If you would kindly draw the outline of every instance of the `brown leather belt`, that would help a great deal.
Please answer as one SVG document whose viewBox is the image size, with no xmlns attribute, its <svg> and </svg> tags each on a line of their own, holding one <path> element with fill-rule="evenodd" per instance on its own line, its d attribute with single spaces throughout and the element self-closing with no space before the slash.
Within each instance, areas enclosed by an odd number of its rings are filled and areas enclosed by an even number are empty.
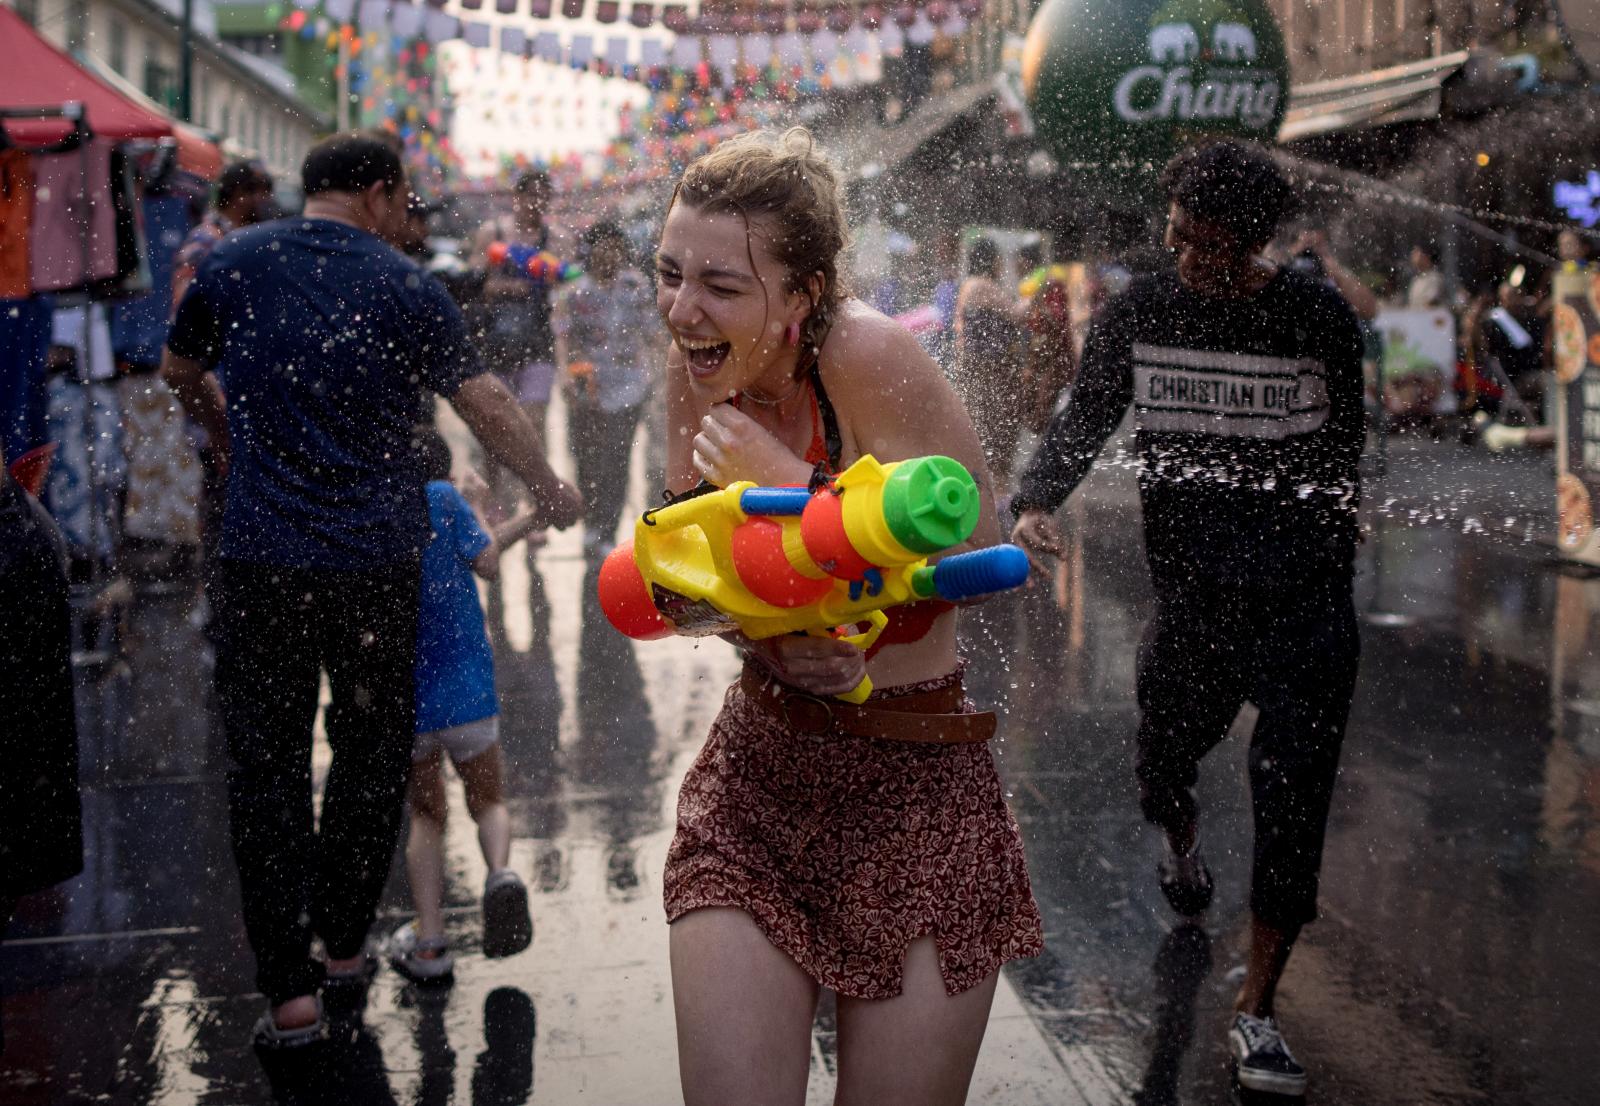
<svg viewBox="0 0 1600 1106">
<path fill-rule="evenodd" d="M 784 685 L 758 666 L 746 665 L 738 685 L 746 698 L 762 706 L 795 732 L 811 735 L 837 733 L 882 740 L 936 744 L 976 743 L 991 739 L 998 722 L 993 712 L 962 713 L 965 696 L 960 683 L 947 688 L 890 697 L 855 706 L 836 698 L 816 696 Z"/>
</svg>

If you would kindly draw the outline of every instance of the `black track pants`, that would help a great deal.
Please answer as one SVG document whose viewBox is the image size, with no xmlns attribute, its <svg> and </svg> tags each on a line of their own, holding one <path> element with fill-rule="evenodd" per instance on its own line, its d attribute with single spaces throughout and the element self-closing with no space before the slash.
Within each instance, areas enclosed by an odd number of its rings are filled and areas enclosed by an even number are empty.
<svg viewBox="0 0 1600 1106">
<path fill-rule="evenodd" d="M 1162 828 L 1179 828 L 1197 816 L 1192 790 L 1200 761 L 1225 735 L 1242 702 L 1252 702 L 1260 711 L 1248 754 L 1255 830 L 1251 907 L 1267 923 L 1289 929 L 1314 920 L 1325 828 L 1358 667 L 1359 641 L 1348 576 L 1311 581 L 1297 592 L 1205 589 L 1163 598 L 1141 644 L 1137 676 L 1142 717 L 1137 742 L 1137 772 L 1143 816 Z"/>
<path fill-rule="evenodd" d="M 414 733 L 414 664 L 420 571 L 416 559 L 361 572 L 330 572 L 221 560 L 210 588 L 218 634 L 216 685 L 232 766 L 228 778 L 232 836 L 246 929 L 257 960 L 257 985 L 273 1004 L 316 991 L 324 970 L 309 954 L 312 932 L 321 936 L 331 957 L 347 958 L 360 952 L 389 870 L 401 817 Z M 317 827 L 313 827 L 311 750 L 321 671 L 327 670 L 332 698 L 325 723 L 333 755 Z"/>
</svg>

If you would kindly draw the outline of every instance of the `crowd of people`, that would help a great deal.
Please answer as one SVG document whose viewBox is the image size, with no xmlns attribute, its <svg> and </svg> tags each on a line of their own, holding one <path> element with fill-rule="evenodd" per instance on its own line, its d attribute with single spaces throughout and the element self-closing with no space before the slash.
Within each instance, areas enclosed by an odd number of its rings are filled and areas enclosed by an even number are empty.
<svg viewBox="0 0 1600 1106">
<path fill-rule="evenodd" d="M 933 289 L 938 324 L 924 338 L 845 291 L 840 270 L 849 236 L 837 173 L 806 131 L 733 138 L 691 164 L 673 192 L 647 277 L 623 228 L 603 221 L 584 232 L 581 273 L 553 253 L 546 176 L 520 177 L 510 212 L 478 233 L 466 264 L 438 279 L 428 266 L 427 207 L 411 195 L 398 149 L 383 135 L 340 133 L 307 154 L 300 215 L 273 219 L 271 180 L 251 165 L 224 174 L 216 207 L 181 249 L 161 373 L 139 387 L 169 402 L 129 453 L 195 450 L 163 487 L 198 504 L 180 542 L 205 546 L 217 699 L 231 759 L 227 794 L 243 916 L 266 1005 L 254 1042 L 269 1051 L 316 1045 L 339 1018 L 355 1016 L 379 962 L 370 931 L 408 806 L 405 859 L 417 916 L 388 941 L 391 964 L 414 982 L 444 983 L 454 966 L 442 920 L 445 757 L 460 775 L 488 871 L 482 899 L 485 954 L 514 955 L 533 937 L 527 890 L 511 864 L 492 649 L 475 578 L 495 580 L 504 551 L 549 529 L 583 524 L 585 554 L 603 558 L 618 534 L 635 436 L 653 393 L 664 401 L 665 490 L 675 497 L 736 480 L 819 487 L 859 457 L 953 456 L 975 476 L 985 503 L 967 549 L 1001 542 L 1005 527 L 1040 565 L 1064 551 L 1055 515 L 1131 407 L 1155 611 L 1138 658 L 1137 802 L 1166 841 L 1157 882 L 1178 916 L 1196 918 L 1213 900 L 1193 784 L 1244 700 L 1261 708 L 1248 755 L 1255 816 L 1249 961 L 1229 1035 L 1242 1086 L 1297 1095 L 1307 1083 L 1275 1017 L 1274 997 L 1301 928 L 1316 918 L 1321 848 L 1360 651 L 1351 595 L 1365 417 L 1363 325 L 1380 307 L 1314 228 L 1286 230 L 1296 195 L 1268 155 L 1232 141 L 1186 150 L 1166 170 L 1168 271 L 1096 275 L 1085 292 L 1048 267 L 1019 300 L 989 238 L 967 244 L 965 274 Z M 1044 948 L 1024 852 L 989 746 L 997 721 L 964 696 L 955 605 L 931 599 L 892 610 L 882 644 L 866 651 L 835 637 L 729 635 L 745 663 L 684 782 L 663 882 L 684 1096 L 692 1104 L 803 1098 L 819 991 L 838 996 L 840 1102 L 962 1102 L 1002 964 Z M 0 663 L 30 682 L 62 677 L 64 577 L 50 587 L 48 521 L 8 482 L 0 514 L 26 541 L 0 549 L 0 577 L 44 605 L 24 651 L 0 634 Z M 565 391 L 577 483 L 556 476 L 543 433 L 555 389 Z M 480 443 L 488 471 L 480 475 L 432 426 L 438 396 Z M 324 672 L 331 762 L 315 817 L 310 754 Z M 8 844 L 0 902 L 67 872 L 64 862 L 14 872 Z M 1423 307 L 1451 298 L 1424 248 L 1407 299 Z M 34 701 L 40 731 L 71 732 L 70 702 Z M 835 701 L 866 676 L 877 690 L 864 704 Z M 1017 458 L 1023 428 L 1039 435 L 1032 458 Z M 803 723 L 818 700 L 829 705 L 820 729 Z M 1501 346 L 1527 347 L 1496 317 Z"/>
<path fill-rule="evenodd" d="M 1475 257 L 1472 265 L 1443 266 L 1436 237 L 1421 238 L 1402 256 L 1383 254 L 1367 242 L 1360 268 L 1340 257 L 1327 226 L 1326 212 L 1302 212 L 1287 220 L 1261 252 L 1273 262 L 1321 281 L 1352 306 L 1362 333 L 1364 400 L 1373 431 L 1386 434 L 1419 429 L 1438 437 L 1450 432 L 1493 449 L 1553 444 L 1545 394 L 1552 358 L 1553 277 L 1562 270 L 1588 270 L 1593 263 L 1590 240 L 1570 228 L 1555 234 L 1553 257 L 1512 243 L 1501 258 Z M 1044 264 L 1040 232 L 1023 232 L 1031 242 L 1007 253 L 980 229 L 964 242 L 953 233 L 935 238 L 928 250 L 891 236 L 892 268 L 873 288 L 872 304 L 914 330 L 953 382 L 974 420 L 1002 495 L 1009 493 L 1023 431 L 1038 435 L 1055 406 L 1069 394 L 1088 324 L 1110 296 L 1126 287 L 1131 273 L 1119 260 L 1102 258 L 1077 265 Z M 1448 350 L 1419 351 L 1401 315 L 1420 312 L 1444 313 Z"/>
</svg>

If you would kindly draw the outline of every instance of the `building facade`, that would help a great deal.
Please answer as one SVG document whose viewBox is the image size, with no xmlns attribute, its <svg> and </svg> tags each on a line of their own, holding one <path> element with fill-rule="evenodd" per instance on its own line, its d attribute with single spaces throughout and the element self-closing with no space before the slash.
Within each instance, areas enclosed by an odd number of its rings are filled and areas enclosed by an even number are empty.
<svg viewBox="0 0 1600 1106">
<path fill-rule="evenodd" d="M 297 8 L 288 0 L 215 0 L 216 36 L 224 43 L 252 56 L 272 63 L 289 73 L 299 96 L 318 111 L 331 117 L 337 113 L 337 102 L 339 53 L 328 48 L 322 35 L 306 36 L 285 27 L 286 20 Z"/>
<path fill-rule="evenodd" d="M 1573 49 L 1592 69 L 1600 64 L 1600 5 L 1591 0 L 1268 0 L 1286 39 L 1293 83 L 1310 84 L 1385 69 L 1466 50 L 1491 50 L 1509 56 L 1526 55 L 1539 65 L 1544 76 L 1560 79 L 1571 76 Z"/>
<path fill-rule="evenodd" d="M 293 78 L 281 68 L 222 43 L 215 36 L 216 21 L 207 0 L 196 0 L 190 122 L 218 137 L 229 157 L 257 157 L 278 179 L 297 183 L 304 152 L 331 127 L 329 119 L 297 94 Z M 115 82 L 135 90 L 175 117 L 178 113 L 180 72 L 180 0 L 6 0 L 45 37 Z"/>
</svg>

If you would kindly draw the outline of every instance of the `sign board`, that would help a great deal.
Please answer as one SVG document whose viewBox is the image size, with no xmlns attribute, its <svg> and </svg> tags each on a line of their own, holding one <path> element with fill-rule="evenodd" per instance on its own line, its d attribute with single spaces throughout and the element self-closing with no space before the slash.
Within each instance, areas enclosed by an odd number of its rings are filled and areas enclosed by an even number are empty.
<svg viewBox="0 0 1600 1106">
<path fill-rule="evenodd" d="M 1382 311 L 1371 323 L 1381 336 L 1385 392 L 1392 414 L 1451 414 L 1458 407 L 1454 384 L 1457 356 L 1455 318 L 1448 309 L 1402 309 Z"/>
<path fill-rule="evenodd" d="M 1563 557 L 1600 566 L 1600 537 L 1596 530 L 1596 505 L 1600 503 L 1600 271 L 1569 270 L 1556 274 L 1554 285 L 1555 304 L 1552 317 L 1557 441 L 1557 547 Z"/>
<path fill-rule="evenodd" d="M 1081 174 L 1135 175 L 1153 186 L 1154 175 L 1176 150 L 1197 137 L 1217 135 L 1271 142 L 1276 138 L 1288 100 L 1288 67 L 1282 34 L 1263 0 L 1046 0 L 1030 26 L 1023 57 L 1023 86 L 1040 135 L 1059 162 Z"/>
<path fill-rule="evenodd" d="M 1587 228 L 1592 228 L 1600 223 L 1600 171 L 1590 170 L 1582 180 L 1557 180 L 1553 186 L 1553 202 L 1571 220 Z"/>
</svg>

